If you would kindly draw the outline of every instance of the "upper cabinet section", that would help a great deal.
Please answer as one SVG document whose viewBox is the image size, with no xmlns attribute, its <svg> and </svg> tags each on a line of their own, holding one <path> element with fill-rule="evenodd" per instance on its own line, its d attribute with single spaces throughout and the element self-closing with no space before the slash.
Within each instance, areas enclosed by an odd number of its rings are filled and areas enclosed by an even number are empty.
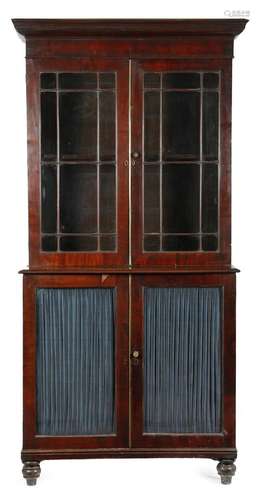
<svg viewBox="0 0 260 500">
<path fill-rule="evenodd" d="M 229 267 L 231 260 L 231 182 L 230 155 L 231 133 L 231 66 L 234 37 L 243 30 L 247 21 L 239 19 L 155 20 L 79 20 L 15 19 L 14 24 L 18 32 L 26 38 L 28 126 L 30 268 L 60 268 L 126 266 L 220 267 Z"/>
</svg>

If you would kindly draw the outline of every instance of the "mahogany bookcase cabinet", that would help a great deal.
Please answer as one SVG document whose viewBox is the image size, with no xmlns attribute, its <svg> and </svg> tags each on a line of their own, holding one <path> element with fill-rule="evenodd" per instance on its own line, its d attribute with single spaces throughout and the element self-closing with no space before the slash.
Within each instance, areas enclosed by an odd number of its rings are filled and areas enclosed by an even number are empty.
<svg viewBox="0 0 260 500">
<path fill-rule="evenodd" d="M 29 214 L 29 268 L 23 271 L 24 289 L 24 409 L 23 474 L 29 485 L 35 484 L 40 474 L 40 462 L 45 459 L 116 457 L 198 457 L 219 460 L 217 468 L 223 484 L 229 484 L 235 472 L 235 288 L 236 270 L 231 265 L 231 73 L 234 37 L 245 28 L 246 19 L 148 20 L 78 20 L 14 19 L 14 27 L 26 40 L 28 127 Z"/>
</svg>

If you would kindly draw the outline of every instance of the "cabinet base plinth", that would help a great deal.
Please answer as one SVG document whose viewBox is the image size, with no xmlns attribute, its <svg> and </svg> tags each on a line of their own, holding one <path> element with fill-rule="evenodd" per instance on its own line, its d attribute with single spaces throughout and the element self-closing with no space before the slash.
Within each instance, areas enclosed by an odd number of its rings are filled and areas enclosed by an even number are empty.
<svg viewBox="0 0 260 500">
<path fill-rule="evenodd" d="M 22 451 L 22 458 L 24 465 L 22 470 L 24 478 L 29 486 L 35 485 L 41 473 L 40 465 L 40 461 L 45 460 L 70 459 L 124 458 L 202 458 L 218 460 L 217 471 L 220 477 L 222 484 L 231 484 L 233 475 L 235 475 L 236 467 L 234 463 L 237 455 L 237 451 L 234 447 L 227 449 L 195 449 L 155 450 L 134 449 L 86 450 L 32 450 L 27 449 Z"/>
</svg>

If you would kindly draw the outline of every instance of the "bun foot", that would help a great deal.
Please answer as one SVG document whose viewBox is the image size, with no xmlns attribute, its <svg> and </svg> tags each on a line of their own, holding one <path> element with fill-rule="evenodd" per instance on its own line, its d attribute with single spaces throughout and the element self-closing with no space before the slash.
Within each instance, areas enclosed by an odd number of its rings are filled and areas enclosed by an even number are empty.
<svg viewBox="0 0 260 500">
<path fill-rule="evenodd" d="M 236 467 L 233 461 L 231 460 L 222 460 L 217 466 L 217 471 L 221 478 L 221 483 L 227 485 L 227 484 L 231 484 L 232 480 L 232 477 L 235 475 Z"/>
<path fill-rule="evenodd" d="M 27 485 L 31 486 L 36 485 L 37 479 L 39 478 L 41 470 L 40 468 L 40 464 L 37 462 L 25 462 L 22 469 L 23 477 L 26 479 Z"/>
</svg>

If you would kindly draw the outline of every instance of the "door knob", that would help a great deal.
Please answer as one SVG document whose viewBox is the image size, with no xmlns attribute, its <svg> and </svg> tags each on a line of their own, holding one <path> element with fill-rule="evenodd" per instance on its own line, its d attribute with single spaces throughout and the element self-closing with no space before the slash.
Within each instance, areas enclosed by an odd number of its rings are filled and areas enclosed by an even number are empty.
<svg viewBox="0 0 260 500">
<path fill-rule="evenodd" d="M 133 358 L 135 359 L 139 358 L 140 354 L 140 352 L 136 350 L 135 349 L 132 353 Z"/>
<path fill-rule="evenodd" d="M 135 160 L 140 158 L 140 152 L 136 151 L 132 153 L 132 158 L 135 159 Z"/>
</svg>

